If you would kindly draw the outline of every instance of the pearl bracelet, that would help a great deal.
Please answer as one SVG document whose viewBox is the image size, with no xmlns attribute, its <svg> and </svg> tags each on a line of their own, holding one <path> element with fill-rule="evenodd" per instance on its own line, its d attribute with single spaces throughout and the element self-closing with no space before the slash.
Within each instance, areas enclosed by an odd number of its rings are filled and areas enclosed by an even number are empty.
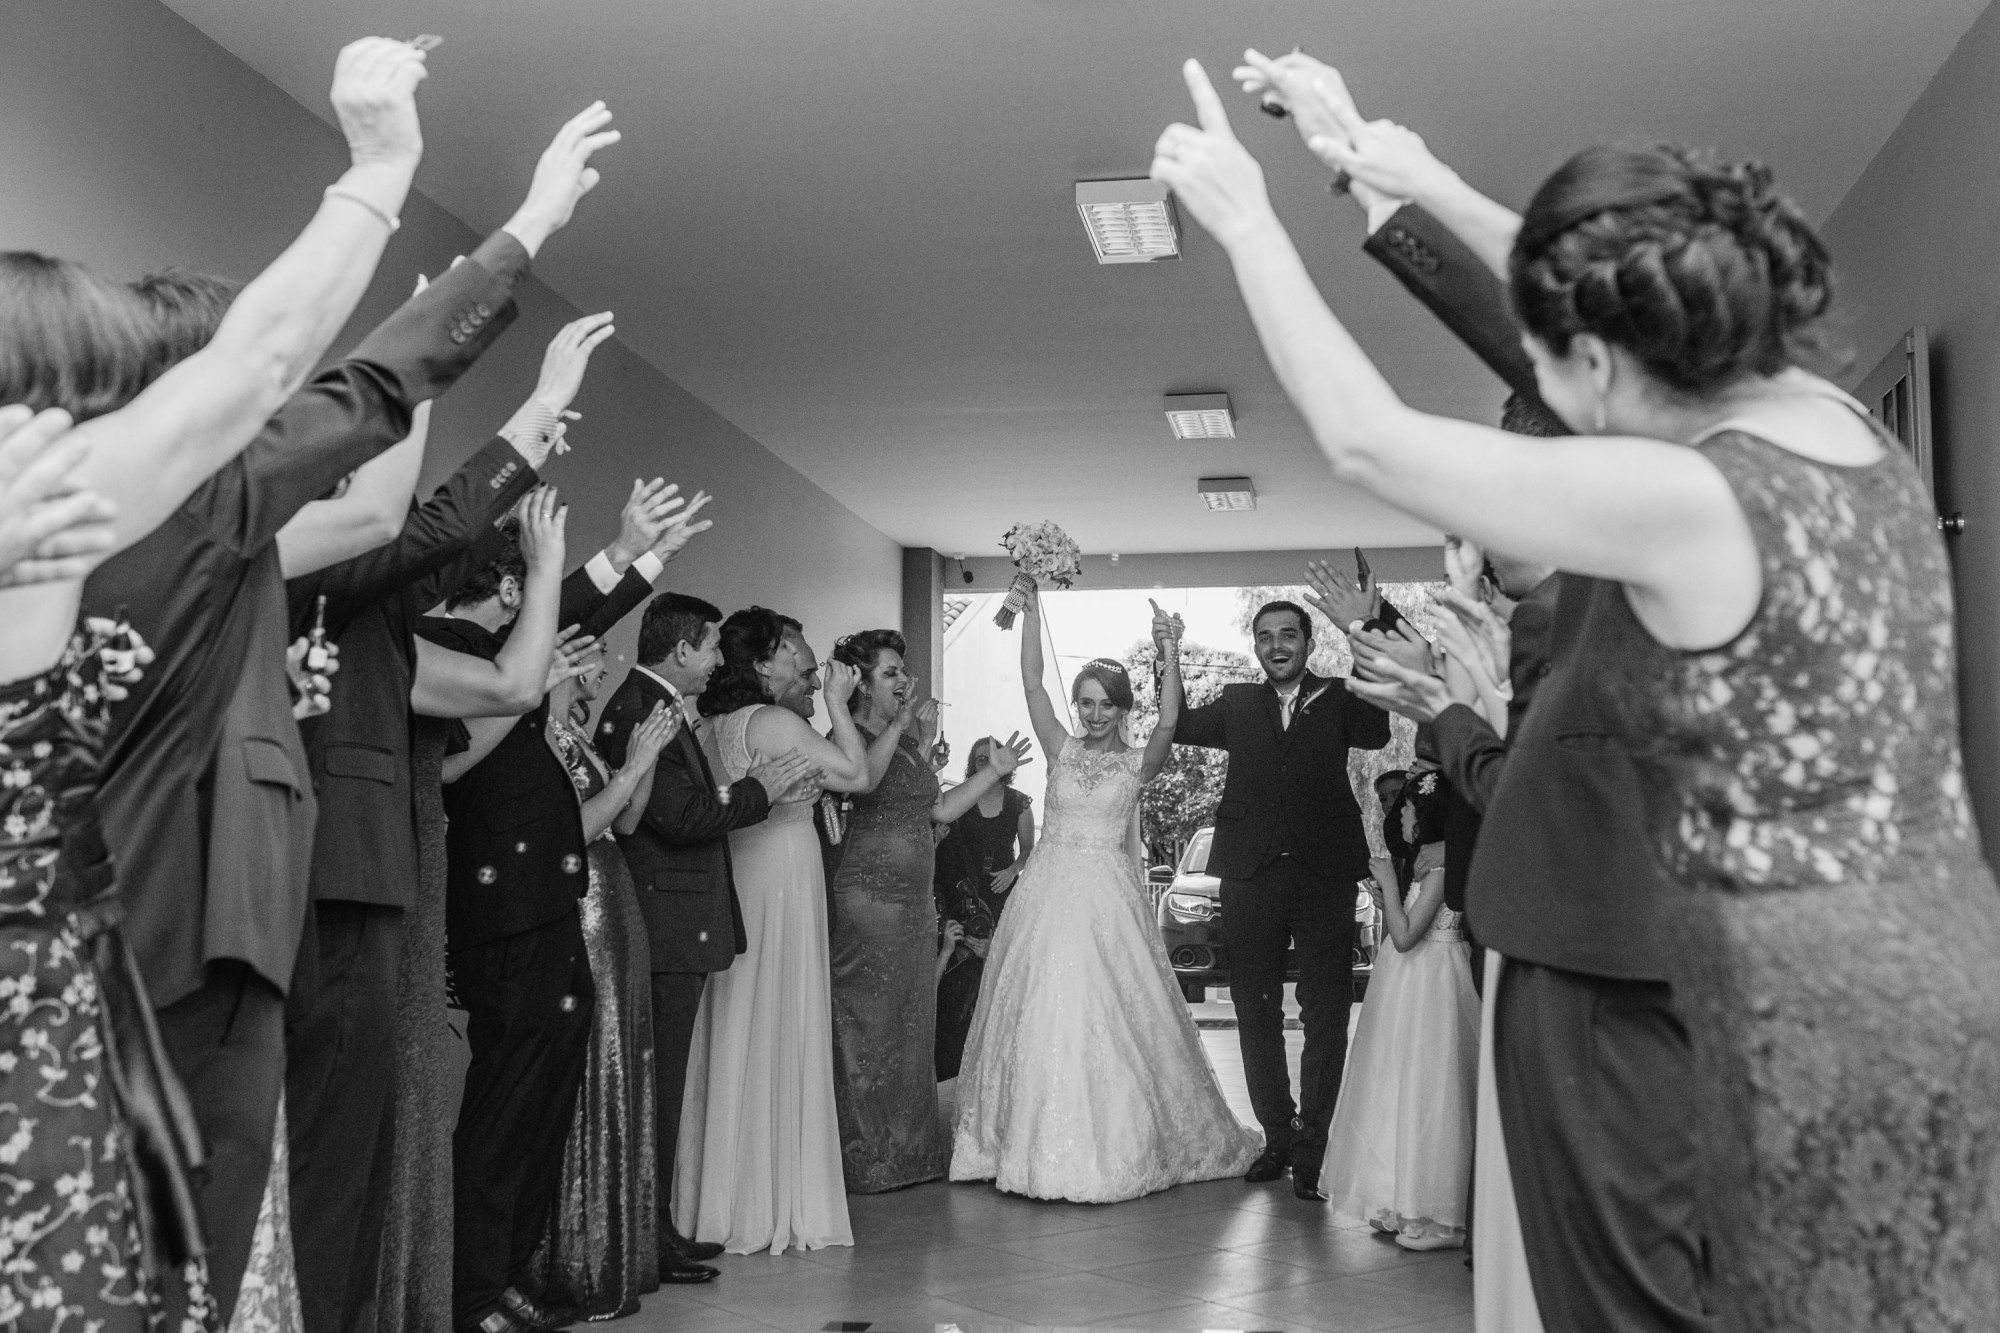
<svg viewBox="0 0 2000 1333">
<path fill-rule="evenodd" d="M 385 225 L 391 235 L 400 230 L 400 221 L 381 207 L 359 194 L 337 184 L 327 188 L 324 192 L 325 198 L 341 198 L 357 205 L 373 215 Z"/>
</svg>

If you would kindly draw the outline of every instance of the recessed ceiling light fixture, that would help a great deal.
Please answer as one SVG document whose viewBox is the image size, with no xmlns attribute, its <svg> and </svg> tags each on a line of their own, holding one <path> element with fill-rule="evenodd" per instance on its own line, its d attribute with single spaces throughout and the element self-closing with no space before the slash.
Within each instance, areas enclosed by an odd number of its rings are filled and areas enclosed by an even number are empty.
<svg viewBox="0 0 2000 1333">
<path fill-rule="evenodd" d="M 1198 481 L 1198 490 L 1208 510 L 1213 512 L 1228 511 L 1247 511 L 1256 509 L 1256 494 L 1250 477 L 1205 477 Z"/>
<path fill-rule="evenodd" d="M 1076 182 L 1074 199 L 1100 264 L 1143 263 L 1179 257 L 1177 226 L 1167 187 L 1150 179 Z"/>
<path fill-rule="evenodd" d="M 1229 396 L 1223 393 L 1165 395 L 1164 410 L 1174 437 L 1178 439 L 1218 439 L 1235 437 L 1233 417 Z"/>
</svg>

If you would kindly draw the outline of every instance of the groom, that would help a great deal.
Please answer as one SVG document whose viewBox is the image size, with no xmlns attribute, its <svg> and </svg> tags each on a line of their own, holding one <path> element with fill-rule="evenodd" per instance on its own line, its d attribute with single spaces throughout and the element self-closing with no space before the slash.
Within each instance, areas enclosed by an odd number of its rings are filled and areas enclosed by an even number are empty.
<svg viewBox="0 0 2000 1333">
<path fill-rule="evenodd" d="M 1390 740 L 1389 714 L 1306 669 L 1313 642 L 1310 616 L 1294 602 L 1275 601 L 1259 609 L 1252 622 L 1255 651 L 1267 679 L 1263 684 L 1230 684 L 1216 701 L 1183 711 L 1173 737 L 1177 743 L 1227 751 L 1229 762 L 1224 793 L 1217 809 L 1208 871 L 1221 880 L 1221 924 L 1248 1088 L 1267 1146 L 1244 1177 L 1255 1184 L 1276 1180 L 1290 1167 L 1297 1197 L 1324 1200 L 1318 1180 L 1345 1059 L 1351 1003 L 1356 882 L 1368 874 L 1369 846 L 1348 776 L 1349 749 L 1382 749 Z M 1298 1103 L 1291 1096 L 1283 1034 L 1282 996 L 1287 952 L 1296 949 L 1299 1001 L 1305 1034 Z"/>
</svg>

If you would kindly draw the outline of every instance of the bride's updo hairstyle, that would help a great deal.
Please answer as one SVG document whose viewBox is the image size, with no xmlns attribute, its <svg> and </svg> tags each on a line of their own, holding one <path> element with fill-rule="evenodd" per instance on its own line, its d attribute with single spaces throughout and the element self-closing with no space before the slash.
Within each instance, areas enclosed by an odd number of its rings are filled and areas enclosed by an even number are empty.
<svg viewBox="0 0 2000 1333">
<path fill-rule="evenodd" d="M 1123 665 L 1112 659 L 1098 658 L 1087 663 L 1078 673 L 1073 682 L 1071 697 L 1073 703 L 1080 702 L 1081 688 L 1086 681 L 1097 681 L 1111 704 L 1128 713 L 1134 708 L 1135 697 L 1129 673 Z"/>
<path fill-rule="evenodd" d="M 1523 325 L 1558 356 L 1565 355 L 1575 334 L 1593 333 L 1636 357 L 1663 385 L 1700 397 L 1751 375 L 1768 375 L 1825 357 L 1822 322 L 1833 297 L 1829 252 L 1796 204 L 1777 189 L 1767 168 L 1755 162 L 1724 163 L 1708 153 L 1666 145 L 1647 147 L 1602 145 L 1579 152 L 1544 181 L 1528 208 L 1510 258 L 1511 297 Z"/>
</svg>

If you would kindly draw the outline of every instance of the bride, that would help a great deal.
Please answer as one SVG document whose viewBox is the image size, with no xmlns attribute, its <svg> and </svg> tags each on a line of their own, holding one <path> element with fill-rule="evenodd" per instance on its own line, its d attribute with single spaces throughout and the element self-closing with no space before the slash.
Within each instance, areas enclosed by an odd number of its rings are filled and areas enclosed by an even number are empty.
<svg viewBox="0 0 2000 1333">
<path fill-rule="evenodd" d="M 963 1058 L 951 1180 L 992 1180 L 1003 1192 L 1092 1203 L 1130 1199 L 1181 1183 L 1241 1175 L 1261 1150 L 1261 1136 L 1239 1123 L 1225 1102 L 1160 942 L 1133 845 L 1140 788 L 1165 766 L 1183 696 L 1176 637 L 1155 633 L 1164 669 L 1160 720 L 1142 751 L 1127 745 L 1120 732 L 1134 699 L 1126 669 L 1102 658 L 1083 667 L 1071 691 L 1084 734 L 1071 736 L 1044 689 L 1039 600 L 1031 598 L 1021 630 L 1024 691 L 1037 736 L 1051 761 L 1044 832 L 1020 878 L 993 942 Z"/>
</svg>

